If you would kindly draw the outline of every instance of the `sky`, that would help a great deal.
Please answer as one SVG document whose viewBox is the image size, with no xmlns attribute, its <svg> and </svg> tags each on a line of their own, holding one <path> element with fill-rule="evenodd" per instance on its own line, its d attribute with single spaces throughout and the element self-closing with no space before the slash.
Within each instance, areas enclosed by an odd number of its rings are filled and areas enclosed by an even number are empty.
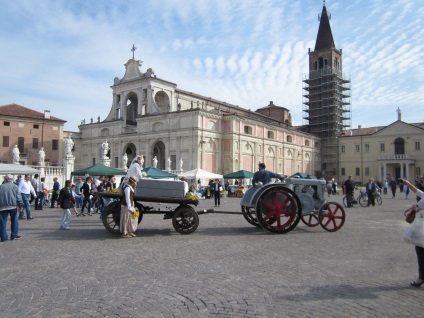
<svg viewBox="0 0 424 318">
<path fill-rule="evenodd" d="M 42 112 L 50 109 L 51 115 L 67 121 L 65 131 L 77 131 L 82 119 L 106 119 L 112 104 L 112 85 L 115 77 L 122 78 L 125 72 L 124 64 L 132 57 L 131 46 L 136 45 L 135 58 L 143 61 L 141 71 L 152 68 L 158 77 L 177 84 L 178 88 L 253 110 L 266 106 L 271 101 L 290 110 L 294 126 L 303 124 L 303 78 L 308 74 L 308 49 L 314 50 L 323 0 L 117 0 L 111 1 L 89 0 L 0 0 L 0 105 L 15 103 Z M 327 0 L 326 4 L 336 48 L 343 50 L 343 73 L 351 82 L 351 128 L 389 125 L 397 120 L 397 108 L 401 108 L 403 121 L 413 123 L 424 122 L 424 0 Z"/>
</svg>

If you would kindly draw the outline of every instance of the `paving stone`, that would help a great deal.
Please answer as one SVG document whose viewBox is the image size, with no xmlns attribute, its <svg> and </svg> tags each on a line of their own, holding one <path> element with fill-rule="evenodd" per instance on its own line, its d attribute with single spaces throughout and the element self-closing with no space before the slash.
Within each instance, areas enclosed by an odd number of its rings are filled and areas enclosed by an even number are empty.
<svg viewBox="0 0 424 318">
<path fill-rule="evenodd" d="M 0 247 L 0 274 L 2 286 L 0 290 L 0 317 L 257 317 L 422 317 L 421 306 L 424 288 L 411 288 L 408 283 L 417 276 L 417 263 L 414 247 L 402 241 L 401 237 L 406 225 L 402 212 L 416 201 L 413 197 L 392 199 L 383 195 L 383 205 L 365 208 L 359 206 L 346 210 L 346 223 L 338 232 L 330 233 L 319 227 L 308 227 L 301 222 L 293 231 L 283 235 L 271 234 L 246 222 L 241 214 L 201 214 L 199 228 L 191 235 L 181 235 L 172 228 L 172 220 L 162 220 L 162 215 L 145 215 L 134 239 L 122 239 L 106 231 L 98 217 L 72 218 L 70 231 L 60 231 L 61 210 L 55 209 L 36 211 L 34 222 L 20 222 L 21 240 L 4 242 Z M 223 198 L 219 211 L 240 212 L 240 198 Z M 201 201 L 196 210 L 213 208 L 214 202 L 210 199 Z M 342 195 L 330 197 L 331 201 L 342 202 Z M 163 203 L 160 210 L 166 210 Z"/>
</svg>

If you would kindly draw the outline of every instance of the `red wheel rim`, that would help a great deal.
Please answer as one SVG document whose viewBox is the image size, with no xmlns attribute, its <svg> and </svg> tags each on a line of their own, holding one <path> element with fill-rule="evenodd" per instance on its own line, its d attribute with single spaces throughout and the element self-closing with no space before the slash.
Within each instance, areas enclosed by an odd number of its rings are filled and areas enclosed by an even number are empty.
<svg viewBox="0 0 424 318">
<path fill-rule="evenodd" d="M 265 199 L 261 203 L 261 207 L 262 219 L 269 227 L 278 229 L 287 227 L 293 223 L 296 219 L 297 215 L 296 203 L 294 199 L 289 195 L 284 192 L 275 191 L 267 195 Z"/>
<path fill-rule="evenodd" d="M 340 205 L 333 203 L 329 203 L 322 207 L 319 216 L 319 221 L 322 227 L 326 230 L 332 232 L 336 231 L 342 227 L 344 223 L 345 219 L 345 213 L 343 209 Z"/>
</svg>

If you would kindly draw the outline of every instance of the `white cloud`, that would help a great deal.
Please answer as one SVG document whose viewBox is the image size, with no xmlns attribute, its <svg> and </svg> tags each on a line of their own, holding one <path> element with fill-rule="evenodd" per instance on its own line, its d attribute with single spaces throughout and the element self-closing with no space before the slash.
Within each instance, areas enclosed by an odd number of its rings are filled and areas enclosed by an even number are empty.
<svg viewBox="0 0 424 318">
<path fill-rule="evenodd" d="M 114 77 L 122 77 L 125 70 L 123 66 L 132 55 L 131 46 L 137 45 L 136 57 L 144 61 L 142 69 L 154 68 L 158 77 L 177 83 L 178 87 L 254 110 L 267 104 L 271 99 L 278 105 L 291 108 L 294 123 L 302 123 L 302 76 L 308 69 L 308 47 L 314 48 L 319 23 L 316 18 L 321 12 L 322 4 L 312 0 L 276 1 L 237 0 L 231 1 L 209 0 L 188 0 L 183 4 L 178 0 L 115 1 L 111 2 L 91 1 L 17 1 L 4 2 L 0 14 L 0 41 L 4 44 L 0 54 L 0 104 L 22 101 L 28 107 L 40 109 L 49 104 L 53 115 L 69 121 L 65 128 L 75 130 L 82 117 L 105 117 L 110 109 L 112 93 L 110 88 Z M 423 19 L 424 9 L 418 1 L 373 0 L 335 1 L 325 2 L 332 17 L 331 24 L 335 41 L 343 50 L 344 71 L 352 79 L 352 124 L 373 125 L 379 120 L 387 120 L 386 116 L 381 116 L 382 109 L 396 109 L 398 105 L 404 105 L 403 117 L 408 118 L 408 105 L 418 109 L 424 108 L 424 86 L 422 76 L 424 69 Z M 374 116 L 361 115 L 372 104 L 381 112 Z"/>
</svg>

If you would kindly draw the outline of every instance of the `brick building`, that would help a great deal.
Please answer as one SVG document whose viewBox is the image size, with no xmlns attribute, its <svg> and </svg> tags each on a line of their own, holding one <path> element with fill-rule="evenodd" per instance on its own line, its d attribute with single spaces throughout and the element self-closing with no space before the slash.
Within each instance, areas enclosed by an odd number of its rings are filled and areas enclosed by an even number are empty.
<svg viewBox="0 0 424 318">
<path fill-rule="evenodd" d="M 20 163 L 27 165 L 38 165 L 38 154 L 41 147 L 44 147 L 46 165 L 55 166 L 62 165 L 63 131 L 64 124 L 66 121 L 50 115 L 50 111 L 46 110 L 43 113 L 15 104 L 0 106 L 0 126 L 2 139 L 2 143 L 0 149 L 0 161 L 3 163 L 12 163 L 12 148 L 17 145 L 20 152 Z"/>
</svg>

